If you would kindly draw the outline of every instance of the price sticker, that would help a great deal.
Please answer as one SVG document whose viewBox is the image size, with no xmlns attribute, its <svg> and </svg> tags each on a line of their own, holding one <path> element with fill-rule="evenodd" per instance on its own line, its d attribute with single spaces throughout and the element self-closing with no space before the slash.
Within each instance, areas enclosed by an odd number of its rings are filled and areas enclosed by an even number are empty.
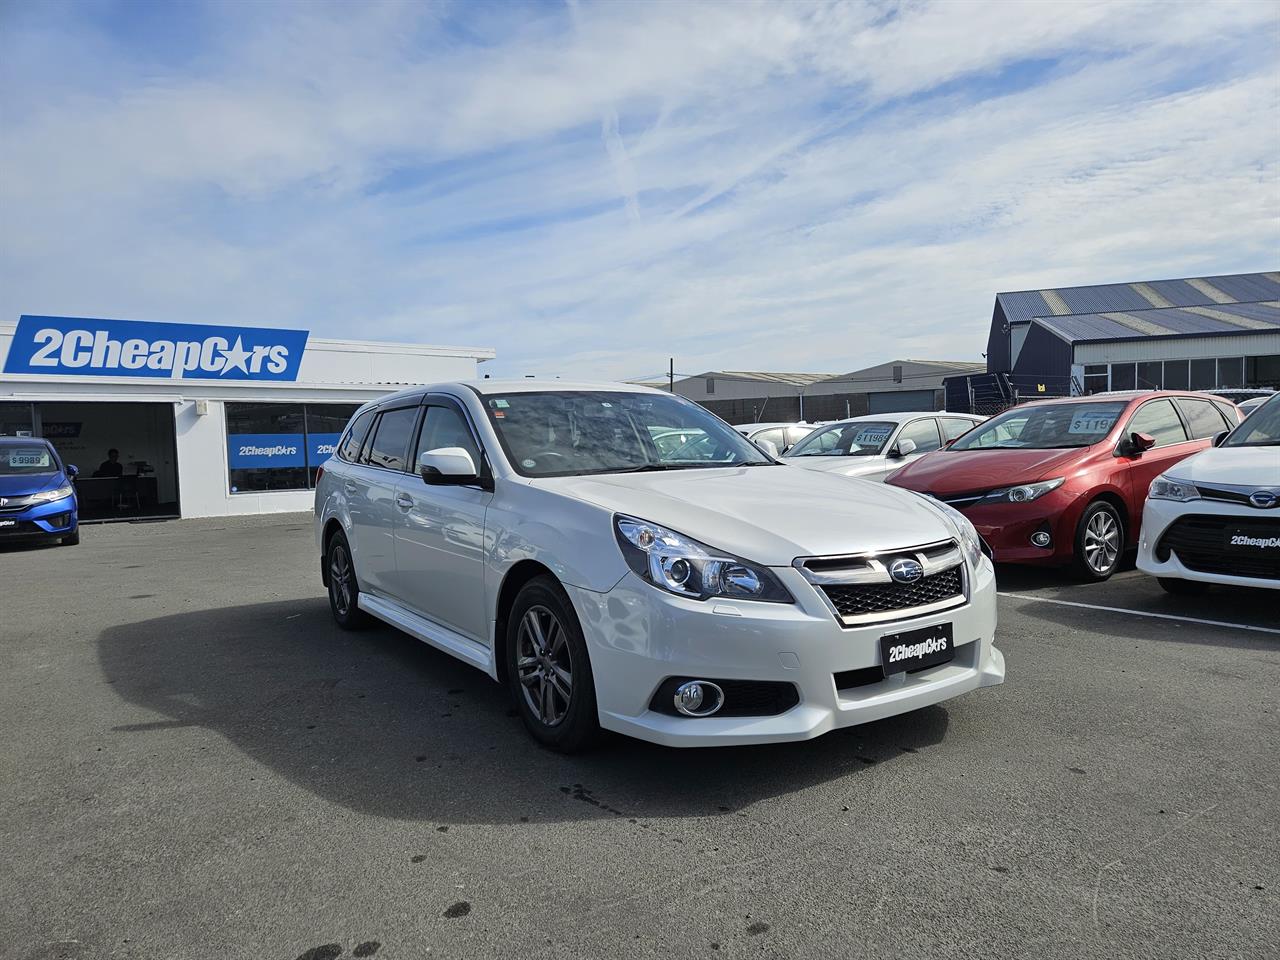
<svg viewBox="0 0 1280 960">
<path fill-rule="evenodd" d="M 1112 414 L 1081 413 L 1074 416 L 1068 428 L 1068 433 L 1074 435 L 1104 435 L 1111 429 L 1116 420 L 1116 416 Z"/>
</svg>

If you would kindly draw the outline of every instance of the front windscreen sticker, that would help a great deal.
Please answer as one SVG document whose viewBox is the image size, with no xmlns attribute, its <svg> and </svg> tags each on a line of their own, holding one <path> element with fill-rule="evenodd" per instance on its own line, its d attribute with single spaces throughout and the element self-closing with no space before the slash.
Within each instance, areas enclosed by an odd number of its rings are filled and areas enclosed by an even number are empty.
<svg viewBox="0 0 1280 960">
<path fill-rule="evenodd" d="M 10 467 L 50 467 L 50 458 L 47 450 L 37 448 L 31 449 L 19 449 L 10 450 L 8 457 Z"/>
<path fill-rule="evenodd" d="M 1093 435 L 1102 435 L 1107 433 L 1115 423 L 1117 416 L 1113 413 L 1079 413 L 1074 416 L 1068 428 L 1068 433 L 1074 435 L 1088 434 Z"/>
<path fill-rule="evenodd" d="M 526 468 L 531 469 L 537 466 L 537 462 L 532 459 L 522 459 L 522 465 Z"/>
<path fill-rule="evenodd" d="M 861 428 L 854 437 L 852 442 L 860 446 L 873 446 L 881 444 L 887 439 L 891 431 L 891 427 L 881 426 Z"/>
</svg>

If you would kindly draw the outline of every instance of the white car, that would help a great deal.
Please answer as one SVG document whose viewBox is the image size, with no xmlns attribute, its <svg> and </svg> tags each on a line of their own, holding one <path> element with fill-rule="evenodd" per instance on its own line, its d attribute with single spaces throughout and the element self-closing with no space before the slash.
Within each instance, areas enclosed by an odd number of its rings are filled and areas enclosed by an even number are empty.
<svg viewBox="0 0 1280 960">
<path fill-rule="evenodd" d="M 371 614 L 477 667 L 508 687 L 526 726 L 539 741 L 566 752 L 586 746 L 601 727 L 666 745 L 695 746 L 802 740 L 842 727 L 901 714 L 1004 680 L 1004 658 L 993 645 L 996 617 L 994 574 L 972 526 L 957 511 L 912 492 L 786 468 L 697 404 L 661 391 L 626 386 L 485 381 L 418 388 L 385 397 L 358 410 L 316 483 L 315 530 L 333 617 L 349 629 Z M 652 438 L 671 430 L 702 431 L 711 440 L 697 460 L 663 456 Z"/>
<path fill-rule="evenodd" d="M 819 425 L 803 422 L 766 422 L 735 425 L 734 429 L 758 445 L 762 441 L 772 444 L 773 449 L 765 448 L 768 453 L 783 454 L 811 433 Z"/>
<path fill-rule="evenodd" d="M 1144 508 L 1137 563 L 1139 570 L 1159 578 L 1161 586 L 1173 594 L 1201 593 L 1212 584 L 1280 589 L 1280 394 L 1276 394 L 1212 447 L 1177 463 L 1152 481 Z"/>
<path fill-rule="evenodd" d="M 905 412 L 863 416 L 829 424 L 813 431 L 786 454 L 785 461 L 800 467 L 870 480 L 882 481 L 903 466 L 963 435 L 987 418 L 975 415 L 940 412 Z"/>
</svg>

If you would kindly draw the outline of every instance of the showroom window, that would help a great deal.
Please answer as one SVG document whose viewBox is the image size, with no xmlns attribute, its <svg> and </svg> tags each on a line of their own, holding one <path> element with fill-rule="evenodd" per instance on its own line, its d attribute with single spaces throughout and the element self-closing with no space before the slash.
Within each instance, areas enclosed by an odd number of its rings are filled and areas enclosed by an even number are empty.
<svg viewBox="0 0 1280 960">
<path fill-rule="evenodd" d="M 1086 394 L 1100 393 L 1109 390 L 1108 364 L 1097 364 L 1084 366 L 1084 389 Z"/>
<path fill-rule="evenodd" d="M 229 487 L 231 493 L 296 490 L 307 490 L 314 486 L 315 469 L 331 454 L 347 421 L 359 406 L 352 404 L 253 403 L 227 402 L 225 406 L 228 444 Z"/>
</svg>

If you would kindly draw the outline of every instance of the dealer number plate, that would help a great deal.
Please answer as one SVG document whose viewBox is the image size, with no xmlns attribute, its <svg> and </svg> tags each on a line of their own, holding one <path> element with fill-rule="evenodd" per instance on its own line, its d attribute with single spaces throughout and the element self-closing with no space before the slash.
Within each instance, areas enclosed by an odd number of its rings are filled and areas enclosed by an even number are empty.
<svg viewBox="0 0 1280 960">
<path fill-rule="evenodd" d="M 941 623 L 933 626 L 882 636 L 880 640 L 883 669 L 886 676 L 907 671 L 914 671 L 950 662 L 954 656 L 953 627 L 951 623 Z"/>
</svg>

